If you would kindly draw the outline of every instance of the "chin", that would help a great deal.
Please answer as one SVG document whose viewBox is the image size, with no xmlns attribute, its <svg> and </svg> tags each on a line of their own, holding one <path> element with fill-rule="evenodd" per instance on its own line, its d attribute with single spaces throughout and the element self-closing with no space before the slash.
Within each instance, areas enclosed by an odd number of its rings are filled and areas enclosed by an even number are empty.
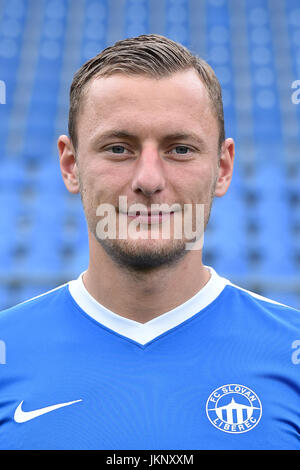
<svg viewBox="0 0 300 470">
<path fill-rule="evenodd" d="M 139 271 L 147 271 L 169 266 L 175 264 L 188 253 L 185 248 L 185 242 L 182 240 L 157 240 L 137 239 L 117 240 L 103 239 L 105 240 L 98 240 L 102 247 L 109 256 L 119 265 L 130 270 Z"/>
</svg>

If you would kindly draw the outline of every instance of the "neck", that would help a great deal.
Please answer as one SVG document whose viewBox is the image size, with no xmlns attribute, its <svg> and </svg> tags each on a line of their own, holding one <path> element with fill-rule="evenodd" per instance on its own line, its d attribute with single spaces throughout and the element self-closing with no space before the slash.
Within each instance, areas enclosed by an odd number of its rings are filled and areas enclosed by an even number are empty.
<svg viewBox="0 0 300 470">
<path fill-rule="evenodd" d="M 144 272 L 134 273 L 121 268 L 104 251 L 97 241 L 91 241 L 90 246 L 90 260 L 88 268 L 83 277 L 84 284 L 89 293 L 103 306 L 117 314 L 141 323 L 145 323 L 182 304 L 197 293 L 209 281 L 210 273 L 202 264 L 202 250 L 189 251 L 176 265 L 156 269 L 151 272 Z"/>
</svg>

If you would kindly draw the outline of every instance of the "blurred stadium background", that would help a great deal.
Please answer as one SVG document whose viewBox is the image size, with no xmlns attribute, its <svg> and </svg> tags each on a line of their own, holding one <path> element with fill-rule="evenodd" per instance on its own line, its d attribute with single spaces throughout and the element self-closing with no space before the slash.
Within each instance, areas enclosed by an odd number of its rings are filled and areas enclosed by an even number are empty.
<svg viewBox="0 0 300 470">
<path fill-rule="evenodd" d="M 53 288 L 78 276 L 88 265 L 87 231 L 79 196 L 69 195 L 60 176 L 56 143 L 58 135 L 67 132 L 69 87 L 74 73 L 80 65 L 107 46 L 122 38 L 148 33 L 162 34 L 180 42 L 208 61 L 216 71 L 222 85 L 227 135 L 235 138 L 237 146 L 235 168 L 232 184 L 226 196 L 215 200 L 209 225 L 206 233 L 204 261 L 238 285 L 300 309 L 300 105 L 292 103 L 292 82 L 300 78 L 300 0 L 0 0 L 0 80 L 6 84 L 6 102 L 0 106 L 0 310 Z"/>
</svg>

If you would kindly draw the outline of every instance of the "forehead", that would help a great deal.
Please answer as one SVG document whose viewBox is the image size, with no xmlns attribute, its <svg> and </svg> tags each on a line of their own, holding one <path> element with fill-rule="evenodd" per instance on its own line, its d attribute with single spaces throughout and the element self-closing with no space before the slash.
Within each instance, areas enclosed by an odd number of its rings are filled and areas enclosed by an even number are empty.
<svg viewBox="0 0 300 470">
<path fill-rule="evenodd" d="M 78 116 L 78 132 L 91 135 L 112 126 L 116 127 L 127 128 L 136 132 L 149 133 L 179 132 L 183 130 L 182 127 L 189 128 L 194 131 L 214 136 L 218 133 L 217 121 L 212 110 L 212 105 L 206 88 L 195 70 L 188 70 L 166 77 L 157 79 L 139 75 L 135 76 L 131 75 L 117 74 L 107 77 L 101 77 L 91 80 L 84 92 L 83 100 Z"/>
</svg>

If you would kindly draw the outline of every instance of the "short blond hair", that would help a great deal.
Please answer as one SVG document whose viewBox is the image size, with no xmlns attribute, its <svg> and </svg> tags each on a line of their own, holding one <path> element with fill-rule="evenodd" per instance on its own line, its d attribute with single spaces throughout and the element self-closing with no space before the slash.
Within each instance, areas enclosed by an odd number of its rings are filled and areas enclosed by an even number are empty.
<svg viewBox="0 0 300 470">
<path fill-rule="evenodd" d="M 217 120 L 219 128 L 219 151 L 225 138 L 224 117 L 221 86 L 213 70 L 207 62 L 192 53 L 184 46 L 164 36 L 155 34 L 149 34 L 118 41 L 112 46 L 106 48 L 100 53 L 83 64 L 74 76 L 70 90 L 69 124 L 68 125 L 69 135 L 74 147 L 77 148 L 77 136 L 76 127 L 77 117 L 84 91 L 88 82 L 94 78 L 108 76 L 119 73 L 130 75 L 139 75 L 156 78 L 163 78 L 177 72 L 194 68 L 198 73 L 200 78 L 207 90 L 212 105 L 212 109 Z"/>
</svg>

